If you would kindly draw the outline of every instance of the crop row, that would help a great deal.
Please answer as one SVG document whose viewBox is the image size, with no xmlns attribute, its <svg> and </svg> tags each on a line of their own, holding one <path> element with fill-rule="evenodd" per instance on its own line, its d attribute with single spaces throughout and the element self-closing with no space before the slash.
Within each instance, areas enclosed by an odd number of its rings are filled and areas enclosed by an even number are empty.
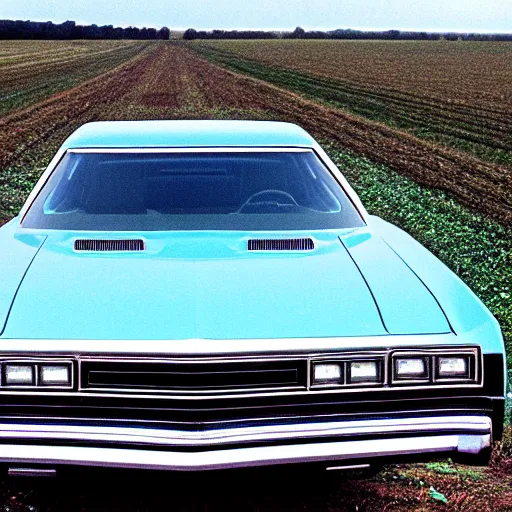
<svg viewBox="0 0 512 512">
<path fill-rule="evenodd" d="M 502 59 L 502 90 L 498 96 L 508 99 L 497 102 L 496 91 L 500 89 L 500 83 L 495 83 L 489 90 L 496 101 L 485 101 L 486 90 L 475 93 L 473 84 L 460 84 L 453 74 L 456 70 L 443 67 L 442 59 L 432 68 L 425 56 L 425 47 L 446 48 L 449 57 L 448 47 L 439 47 L 437 42 L 419 43 L 384 43 L 325 41 L 282 41 L 280 45 L 273 41 L 209 41 L 193 43 L 193 48 L 214 62 L 242 72 L 371 120 L 382 122 L 398 129 L 406 130 L 419 137 L 474 154 L 484 160 L 506 164 L 512 167 L 512 106 L 507 103 L 511 90 L 508 73 L 507 58 L 512 58 L 512 53 L 498 56 Z M 387 46 L 390 50 L 415 48 L 418 52 L 415 61 L 406 51 L 404 60 L 398 55 L 386 58 L 378 52 L 367 66 L 375 66 L 377 55 L 391 67 L 387 77 L 381 66 L 369 67 L 364 77 L 362 72 L 367 50 L 380 51 Z M 410 71 L 396 80 L 395 61 L 400 61 L 401 73 L 406 73 L 404 66 L 409 65 Z M 418 61 L 424 64 L 423 74 L 415 80 L 410 74 L 418 73 Z M 295 58 L 290 61 L 288 52 L 293 49 Z M 360 72 L 354 77 L 354 66 Z M 446 90 L 447 84 L 451 86 L 449 94 Z M 473 65 L 483 64 L 477 59 Z M 337 66 L 335 72 L 332 67 L 334 62 Z M 352 50 L 347 56 L 346 48 Z M 342 60 L 349 57 L 355 61 Z"/>
<path fill-rule="evenodd" d="M 4 48 L 0 56 L 0 115 L 4 115 L 11 111 L 33 104 L 58 92 L 66 90 L 85 80 L 101 74 L 137 56 L 146 47 L 148 43 L 117 41 L 83 41 L 57 42 L 54 49 L 52 45 L 53 41 L 19 41 L 20 53 L 13 53 L 15 46 L 10 42 L 10 50 Z"/>
<path fill-rule="evenodd" d="M 510 110 L 512 103 L 512 46 L 508 43 L 470 42 L 459 43 L 423 41 L 350 41 L 281 40 L 277 41 L 226 40 L 198 42 L 193 44 L 211 46 L 221 50 L 228 51 L 240 58 L 249 58 L 258 62 L 306 72 L 318 76 L 336 79 L 360 86 L 365 85 L 383 90 L 396 91 L 425 98 L 431 98 L 448 105 L 456 104 L 483 107 L 497 111 Z"/>
</svg>

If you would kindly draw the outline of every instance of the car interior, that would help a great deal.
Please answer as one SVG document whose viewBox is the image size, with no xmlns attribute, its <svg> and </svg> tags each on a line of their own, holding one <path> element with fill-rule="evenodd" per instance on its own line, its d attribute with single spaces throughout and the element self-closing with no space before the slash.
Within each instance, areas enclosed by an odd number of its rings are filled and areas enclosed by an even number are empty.
<svg viewBox="0 0 512 512">
<path fill-rule="evenodd" d="M 318 173 L 318 161 L 304 158 L 308 153 L 256 153 L 252 155 L 192 155 L 138 155 L 137 159 L 130 155 L 84 155 L 61 180 L 45 202 L 45 213 L 63 213 L 80 211 L 87 214 L 144 214 L 148 213 L 169 214 L 234 214 L 299 212 L 310 210 L 322 212 L 340 212 L 341 205 L 326 178 L 334 179 L 324 170 Z"/>
</svg>

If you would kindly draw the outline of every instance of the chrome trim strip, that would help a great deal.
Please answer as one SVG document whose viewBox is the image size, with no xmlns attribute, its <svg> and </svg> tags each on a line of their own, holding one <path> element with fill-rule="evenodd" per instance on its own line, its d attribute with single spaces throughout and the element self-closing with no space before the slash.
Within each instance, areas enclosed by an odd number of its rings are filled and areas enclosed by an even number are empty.
<svg viewBox="0 0 512 512">
<path fill-rule="evenodd" d="M 284 393 L 286 395 L 299 393 L 306 390 L 306 386 L 286 386 L 264 387 L 255 386 L 252 388 L 243 388 L 231 389 L 227 392 L 220 389 L 210 388 L 207 390 L 181 390 L 169 389 L 133 388 L 83 387 L 80 392 L 89 396 L 91 393 L 111 396 L 113 393 L 122 394 L 133 397 L 140 397 L 141 394 L 146 395 L 151 392 L 154 397 L 160 397 L 166 395 L 171 395 L 177 397 L 193 398 L 194 396 L 215 398 L 216 397 L 222 398 L 231 397 L 242 396 L 246 397 L 254 395 L 255 393 L 263 395 Z"/>
<path fill-rule="evenodd" d="M 37 396 L 42 395 L 80 397 L 108 397 L 131 398 L 153 398 L 179 400 L 204 400 L 246 398 L 252 398 L 268 396 L 312 396 L 313 391 L 315 395 L 338 393 L 342 394 L 368 392 L 388 392 L 409 390 L 419 390 L 456 389 L 481 388 L 482 386 L 478 384 L 455 384 L 453 385 L 408 386 L 382 387 L 338 388 L 319 389 L 312 391 L 298 391 L 279 392 L 275 390 L 262 392 L 229 394 L 188 395 L 148 393 L 127 393 L 126 390 L 115 390 L 112 392 L 87 392 L 86 390 L 77 392 L 70 391 L 66 392 L 57 391 L 53 392 L 48 392 L 36 390 L 28 391 L 17 391 L 0 390 L 0 396 L 12 394 Z"/>
<path fill-rule="evenodd" d="M 74 148 L 66 149 L 70 153 L 117 154 L 149 154 L 182 153 L 250 153 L 273 152 L 287 152 L 294 153 L 315 152 L 311 146 L 281 146 L 277 145 L 271 146 L 238 146 L 212 146 L 182 147 L 178 146 L 170 147 L 159 146 L 145 147 L 102 147 Z"/>
<path fill-rule="evenodd" d="M 371 468 L 370 467 L 370 464 L 357 464 L 353 465 L 349 465 L 337 466 L 327 467 L 326 470 L 327 471 L 348 470 L 367 469 Z"/>
<path fill-rule="evenodd" d="M 354 352 L 362 350 L 373 350 L 384 345 L 388 349 L 414 349 L 419 350 L 432 348 L 453 350 L 470 345 L 463 337 L 448 333 L 427 335 L 397 335 L 337 337 L 326 337 L 238 339 L 211 339 L 199 338 L 158 340 L 144 339 L 44 339 L 2 338 L 0 354 L 16 354 L 21 355 L 25 352 L 32 356 L 72 355 L 79 354 L 103 357 L 125 357 L 129 354 L 135 358 L 140 357 L 188 357 L 192 358 L 231 357 L 236 353 L 240 357 L 277 357 L 302 355 L 320 357 L 331 357 L 342 352 Z"/>
<path fill-rule="evenodd" d="M 151 445 L 152 446 L 213 446 L 296 439 L 312 439 L 350 436 L 419 433 L 463 432 L 467 434 L 491 434 L 491 419 L 484 416 L 446 416 L 397 419 L 370 420 L 282 425 L 272 425 L 191 431 L 168 430 L 164 429 L 93 426 L 61 425 L 0 424 L 0 439 L 36 439 L 69 440 Z"/>
<path fill-rule="evenodd" d="M 55 469 L 28 468 L 8 468 L 8 476 L 13 477 L 55 477 L 57 473 Z"/>
<path fill-rule="evenodd" d="M 482 450 L 490 445 L 490 435 L 461 436 L 457 435 L 399 438 L 380 440 L 368 440 L 341 442 L 259 447 L 198 452 L 178 452 L 67 446 L 0 445 L 0 461 L 4 462 L 48 464 L 69 464 L 74 465 L 163 470 L 190 471 L 223 469 L 281 464 L 347 460 L 393 456 L 405 456 L 415 454 L 447 452 L 475 453 L 476 448 Z"/>
</svg>

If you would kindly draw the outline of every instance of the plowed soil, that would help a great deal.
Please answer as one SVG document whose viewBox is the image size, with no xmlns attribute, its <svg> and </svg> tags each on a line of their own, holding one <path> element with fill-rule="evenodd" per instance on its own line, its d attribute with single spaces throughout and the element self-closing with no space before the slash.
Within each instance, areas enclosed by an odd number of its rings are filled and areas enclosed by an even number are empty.
<svg viewBox="0 0 512 512">
<path fill-rule="evenodd" d="M 240 40 L 236 41 L 196 41 L 193 47 L 218 62 L 341 108 L 347 111 L 403 129 L 422 138 L 471 152 L 486 160 L 505 163 L 512 166 L 512 45 L 507 43 L 430 41 L 367 41 L 305 40 L 263 41 Z"/>
<path fill-rule="evenodd" d="M 512 225 L 512 173 L 508 167 L 483 162 L 467 154 L 448 149 L 426 142 L 407 133 L 394 130 L 384 125 L 346 114 L 336 109 L 319 105 L 280 88 L 213 66 L 183 46 L 159 44 L 117 69 L 50 98 L 38 104 L 4 117 L 0 122 L 0 166 L 4 168 L 12 164 L 30 148 L 34 148 L 47 139 L 60 140 L 83 122 L 100 119 L 120 119 L 218 117 L 220 111 L 238 112 L 237 116 L 271 118 L 297 122 L 317 137 L 329 139 L 376 162 L 385 164 L 422 184 L 447 191 L 461 203 L 506 225 Z"/>
<path fill-rule="evenodd" d="M 210 41 L 199 43 L 227 50 L 242 58 L 246 57 L 273 65 L 305 71 L 316 75 L 389 91 L 399 91 L 413 98 L 434 98 L 445 105 L 478 106 L 491 112 L 512 114 L 512 45 L 506 42 L 393 41 L 285 40 L 236 40 Z"/>
<path fill-rule="evenodd" d="M 4 115 L 13 110 L 36 103 L 56 93 L 70 88 L 85 80 L 101 74 L 123 63 L 139 54 L 148 44 L 147 42 L 131 41 L 103 41 L 2 41 L 0 48 L 0 115 Z"/>
</svg>

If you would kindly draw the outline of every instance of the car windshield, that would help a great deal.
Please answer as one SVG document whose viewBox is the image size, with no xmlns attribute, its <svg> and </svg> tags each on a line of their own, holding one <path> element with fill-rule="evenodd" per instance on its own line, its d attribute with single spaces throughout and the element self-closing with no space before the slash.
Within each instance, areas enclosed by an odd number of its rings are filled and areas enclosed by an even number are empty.
<svg viewBox="0 0 512 512">
<path fill-rule="evenodd" d="M 312 150 L 187 152 L 96 152 L 68 151 L 38 195 L 23 220 L 23 227 L 52 229 L 137 231 L 150 230 L 263 230 L 317 229 L 356 227 L 363 225 L 362 219 L 343 190 Z"/>
</svg>

